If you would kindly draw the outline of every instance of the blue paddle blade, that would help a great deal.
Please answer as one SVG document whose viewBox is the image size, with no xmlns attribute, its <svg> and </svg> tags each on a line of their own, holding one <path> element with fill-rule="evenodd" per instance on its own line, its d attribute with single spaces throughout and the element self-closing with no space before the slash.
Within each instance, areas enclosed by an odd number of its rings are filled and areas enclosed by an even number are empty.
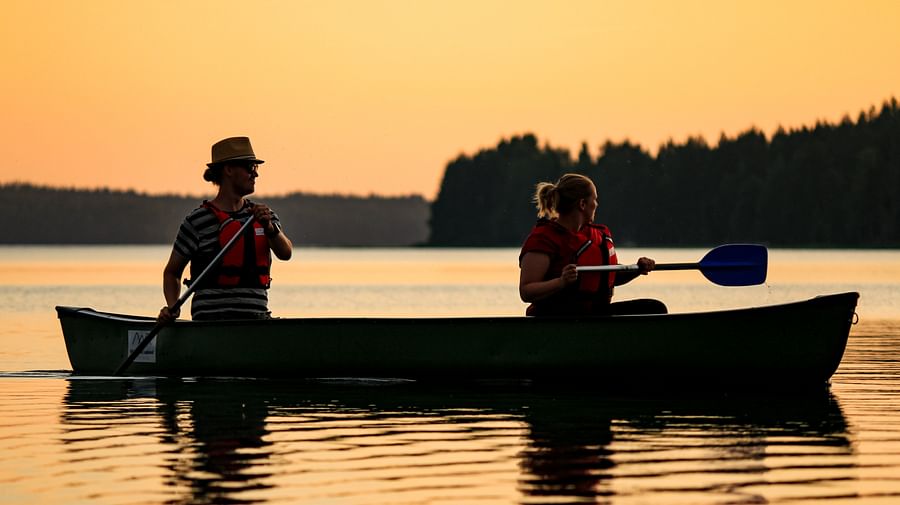
<svg viewBox="0 0 900 505">
<path fill-rule="evenodd" d="M 730 244 L 717 247 L 706 254 L 699 264 L 699 268 L 704 276 L 713 283 L 724 286 L 747 286 L 761 284 L 765 282 L 767 274 L 767 250 L 765 246 L 754 244 Z"/>
</svg>

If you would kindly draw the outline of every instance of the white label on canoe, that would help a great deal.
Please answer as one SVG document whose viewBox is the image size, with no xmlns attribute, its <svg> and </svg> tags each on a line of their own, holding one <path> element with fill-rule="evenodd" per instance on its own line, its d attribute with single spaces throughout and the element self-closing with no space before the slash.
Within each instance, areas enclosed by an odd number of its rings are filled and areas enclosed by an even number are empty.
<svg viewBox="0 0 900 505">
<path fill-rule="evenodd" d="M 141 363 L 156 363 L 156 335 L 154 337 L 139 355 L 135 358 L 134 362 Z M 128 355 L 130 355 L 138 346 L 144 337 L 148 335 L 151 331 L 139 330 L 128 330 Z"/>
</svg>

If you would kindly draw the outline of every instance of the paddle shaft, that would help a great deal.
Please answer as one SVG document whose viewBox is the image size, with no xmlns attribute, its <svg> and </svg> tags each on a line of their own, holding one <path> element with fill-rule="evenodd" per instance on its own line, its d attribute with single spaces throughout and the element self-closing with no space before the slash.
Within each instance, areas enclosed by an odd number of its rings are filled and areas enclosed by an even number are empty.
<svg viewBox="0 0 900 505">
<path fill-rule="evenodd" d="M 187 300 L 197 288 L 200 282 L 218 263 L 243 234 L 246 229 L 249 227 L 254 220 L 251 216 L 239 229 L 235 234 L 222 248 L 219 252 L 202 271 L 190 284 L 187 289 L 169 309 L 170 313 L 177 311 Z M 127 369 L 166 324 L 158 322 L 114 372 L 114 375 L 120 375 Z"/>
<path fill-rule="evenodd" d="M 580 272 L 617 271 L 639 271 L 640 269 L 637 264 L 631 264 L 629 265 L 615 265 L 577 266 L 577 271 Z M 659 264 L 655 265 L 654 270 L 689 270 L 700 269 L 701 267 L 700 263 L 669 263 L 665 264 Z"/>
</svg>

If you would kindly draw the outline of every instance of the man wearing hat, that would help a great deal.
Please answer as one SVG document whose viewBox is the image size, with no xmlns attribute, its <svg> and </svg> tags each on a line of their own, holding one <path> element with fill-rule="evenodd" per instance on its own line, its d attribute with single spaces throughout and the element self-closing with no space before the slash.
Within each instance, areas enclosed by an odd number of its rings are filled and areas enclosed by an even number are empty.
<svg viewBox="0 0 900 505">
<path fill-rule="evenodd" d="M 158 317 L 159 322 L 171 322 L 179 316 L 179 311 L 170 311 L 180 295 L 182 274 L 189 263 L 191 279 L 196 279 L 229 240 L 236 234 L 247 219 L 255 219 L 207 275 L 202 278 L 193 296 L 191 311 L 193 320 L 230 319 L 264 319 L 270 317 L 267 293 L 270 281 L 271 253 L 281 260 L 289 260 L 292 254 L 292 244 L 282 230 L 279 219 L 266 205 L 252 202 L 244 197 L 254 192 L 259 167 L 264 161 L 256 158 L 248 137 L 232 137 L 221 140 L 212 146 L 211 160 L 202 177 L 218 187 L 217 195 L 190 213 L 181 225 L 171 254 L 163 274 L 163 288 L 167 306 L 162 308 Z"/>
</svg>

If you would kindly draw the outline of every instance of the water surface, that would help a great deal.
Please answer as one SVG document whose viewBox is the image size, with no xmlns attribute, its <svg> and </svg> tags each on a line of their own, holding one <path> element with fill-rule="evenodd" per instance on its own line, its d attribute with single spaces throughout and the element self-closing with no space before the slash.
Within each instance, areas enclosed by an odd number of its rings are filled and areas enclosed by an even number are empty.
<svg viewBox="0 0 900 505">
<path fill-rule="evenodd" d="M 71 376 L 53 306 L 61 303 L 123 313 L 152 314 L 161 306 L 160 270 L 169 252 L 167 247 L 0 247 L 0 487 L 0 503 L 30 504 L 47 503 L 307 503 L 350 504 L 521 503 L 706 504 L 811 503 L 900 504 L 900 312 L 897 289 L 900 278 L 900 253 L 893 251 L 772 251 L 769 281 L 765 286 L 738 289 L 709 286 L 697 272 L 657 273 L 618 290 L 621 299 L 651 296 L 665 300 L 673 311 L 711 310 L 776 303 L 845 290 L 860 291 L 860 323 L 853 328 L 848 350 L 830 388 L 806 394 L 667 392 L 616 393 L 578 385 L 550 387 L 524 382 L 432 385 L 405 381 L 287 381 L 240 379 L 95 378 Z M 525 307 L 516 297 L 516 250 L 299 249 L 293 262 L 275 264 L 271 308 L 281 316 L 372 315 L 399 316 L 520 314 Z M 650 254 L 659 261 L 697 261 L 705 250 L 621 250 L 623 261 Z"/>
</svg>

